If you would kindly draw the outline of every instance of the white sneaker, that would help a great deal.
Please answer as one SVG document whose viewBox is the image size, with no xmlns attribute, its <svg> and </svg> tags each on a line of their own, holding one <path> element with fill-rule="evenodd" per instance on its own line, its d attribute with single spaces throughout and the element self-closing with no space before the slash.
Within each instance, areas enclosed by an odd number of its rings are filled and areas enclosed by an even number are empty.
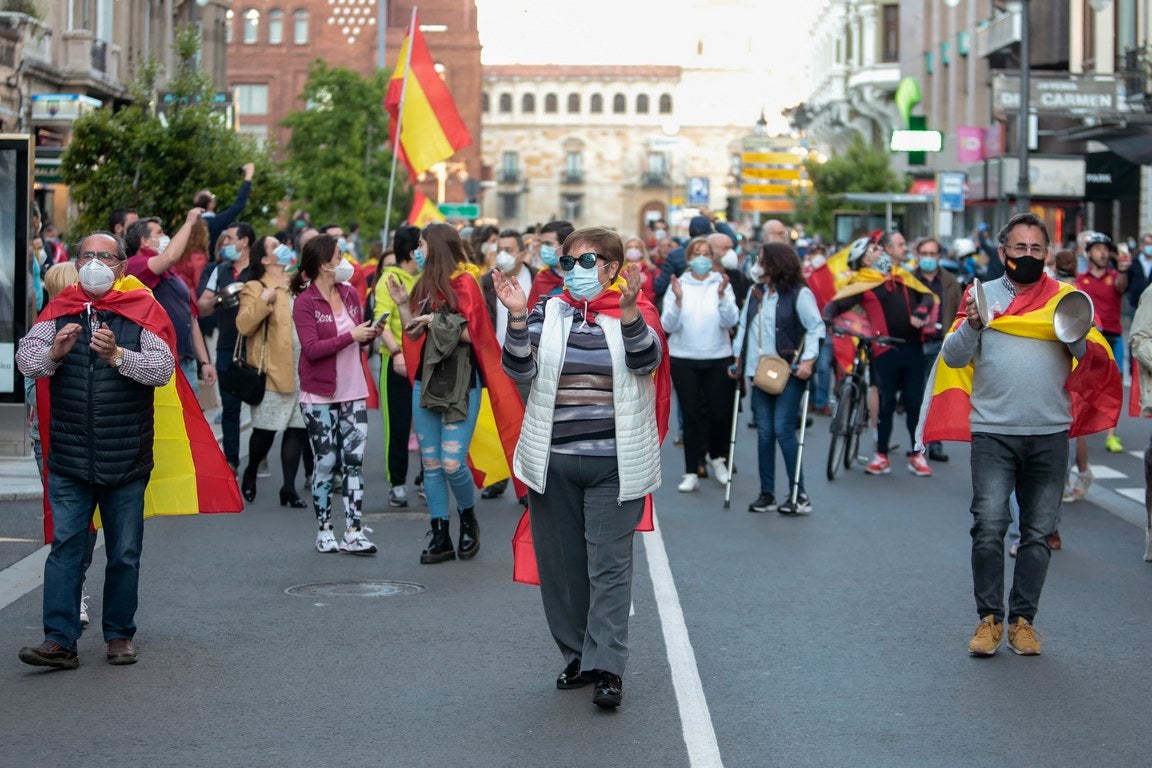
<svg viewBox="0 0 1152 768">
<path fill-rule="evenodd" d="M 699 476 L 693 473 L 689 473 L 684 475 L 682 480 L 678 487 L 679 492 L 685 493 L 689 492 L 693 492 L 697 490 L 699 485 Z"/>
<path fill-rule="evenodd" d="M 1093 476 L 1090 469 L 1083 472 L 1073 471 L 1073 475 L 1072 480 L 1065 489 L 1062 501 L 1066 503 L 1071 503 L 1082 499 L 1087 493 L 1093 481 Z"/>
<path fill-rule="evenodd" d="M 89 597 L 87 591 L 82 589 L 79 614 L 80 622 L 82 630 L 88 627 L 90 623 L 88 609 L 88 601 Z"/>
<path fill-rule="evenodd" d="M 342 540 L 339 545 L 339 551 L 343 553 L 358 555 L 374 555 L 377 551 L 377 547 L 365 536 L 365 532 L 373 532 L 370 528 L 363 527 L 359 529 L 348 529 L 345 533 Z"/>
<path fill-rule="evenodd" d="M 713 458 L 709 463 L 714 478 L 720 485 L 726 485 L 729 481 L 729 474 L 724 458 Z"/>
<path fill-rule="evenodd" d="M 408 499 L 405 486 L 401 485 L 392 487 L 389 494 L 389 505 L 393 507 L 408 507 Z"/>
<path fill-rule="evenodd" d="M 339 549 L 331 528 L 325 528 L 318 531 L 316 538 L 315 545 L 317 551 L 323 553 L 330 553 L 337 552 Z"/>
</svg>

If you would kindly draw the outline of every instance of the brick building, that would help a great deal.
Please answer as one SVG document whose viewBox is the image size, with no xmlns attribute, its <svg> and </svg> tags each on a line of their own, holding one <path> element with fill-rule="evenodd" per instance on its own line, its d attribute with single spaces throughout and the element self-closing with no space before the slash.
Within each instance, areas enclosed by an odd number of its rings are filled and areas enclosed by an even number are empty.
<svg viewBox="0 0 1152 768">
<path fill-rule="evenodd" d="M 227 80 L 236 97 L 239 130 L 286 147 L 290 132 L 279 125 L 285 116 L 306 106 L 301 98 L 311 62 L 319 57 L 332 67 L 343 67 L 368 75 L 378 66 L 378 34 L 381 8 L 376 0 L 237 0 L 229 14 L 227 32 Z M 456 98 L 457 107 L 472 136 L 473 144 L 457 153 L 444 169 L 446 201 L 465 200 L 464 181 L 481 177 L 481 67 L 475 0 L 420 0 L 419 19 L 432 55 L 441 67 L 441 74 Z M 383 5 L 386 12 L 384 62 L 386 69 L 393 69 L 416 2 L 390 0 Z M 425 193 L 435 200 L 438 179 L 424 179 Z"/>
</svg>

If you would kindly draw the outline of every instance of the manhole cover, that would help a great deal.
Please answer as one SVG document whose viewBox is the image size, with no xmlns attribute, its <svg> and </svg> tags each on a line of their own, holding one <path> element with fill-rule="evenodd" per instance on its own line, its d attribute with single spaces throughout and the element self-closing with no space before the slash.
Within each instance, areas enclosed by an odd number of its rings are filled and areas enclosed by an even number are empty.
<svg viewBox="0 0 1152 768">
<path fill-rule="evenodd" d="M 289 587 L 285 591 L 288 595 L 311 597 L 389 597 L 415 594 L 425 591 L 426 586 L 410 582 L 381 580 L 359 580 L 355 581 L 311 583 Z"/>
</svg>

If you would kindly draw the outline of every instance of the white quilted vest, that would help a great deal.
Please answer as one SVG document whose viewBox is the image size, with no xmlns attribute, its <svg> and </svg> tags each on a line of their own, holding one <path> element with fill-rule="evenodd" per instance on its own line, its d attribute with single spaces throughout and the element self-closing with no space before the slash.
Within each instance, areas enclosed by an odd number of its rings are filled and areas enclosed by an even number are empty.
<svg viewBox="0 0 1152 768">
<path fill-rule="evenodd" d="M 620 482 L 618 502 L 641 498 L 655 491 L 661 483 L 660 449 L 655 415 L 655 383 L 652 375 L 637 375 L 627 368 L 619 319 L 600 313 L 594 322 L 603 329 L 612 360 L 617 459 Z M 533 381 L 526 406 L 522 429 L 514 456 L 514 472 L 528 487 L 541 494 L 545 491 L 554 415 L 554 405 L 573 317 L 571 308 L 562 301 L 548 301 L 545 306 L 545 316 L 536 358 L 537 374 Z"/>
</svg>

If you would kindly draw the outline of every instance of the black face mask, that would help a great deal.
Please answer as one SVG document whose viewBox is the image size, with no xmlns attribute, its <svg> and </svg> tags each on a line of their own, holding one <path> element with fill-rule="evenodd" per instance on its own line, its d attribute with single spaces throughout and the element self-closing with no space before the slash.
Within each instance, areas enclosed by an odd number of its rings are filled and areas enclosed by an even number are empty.
<svg viewBox="0 0 1152 768">
<path fill-rule="evenodd" d="M 1044 260 L 1029 256 L 1008 256 L 1005 261 L 1005 270 L 1008 277 L 1019 284 L 1032 284 L 1038 281 L 1044 272 Z"/>
</svg>

